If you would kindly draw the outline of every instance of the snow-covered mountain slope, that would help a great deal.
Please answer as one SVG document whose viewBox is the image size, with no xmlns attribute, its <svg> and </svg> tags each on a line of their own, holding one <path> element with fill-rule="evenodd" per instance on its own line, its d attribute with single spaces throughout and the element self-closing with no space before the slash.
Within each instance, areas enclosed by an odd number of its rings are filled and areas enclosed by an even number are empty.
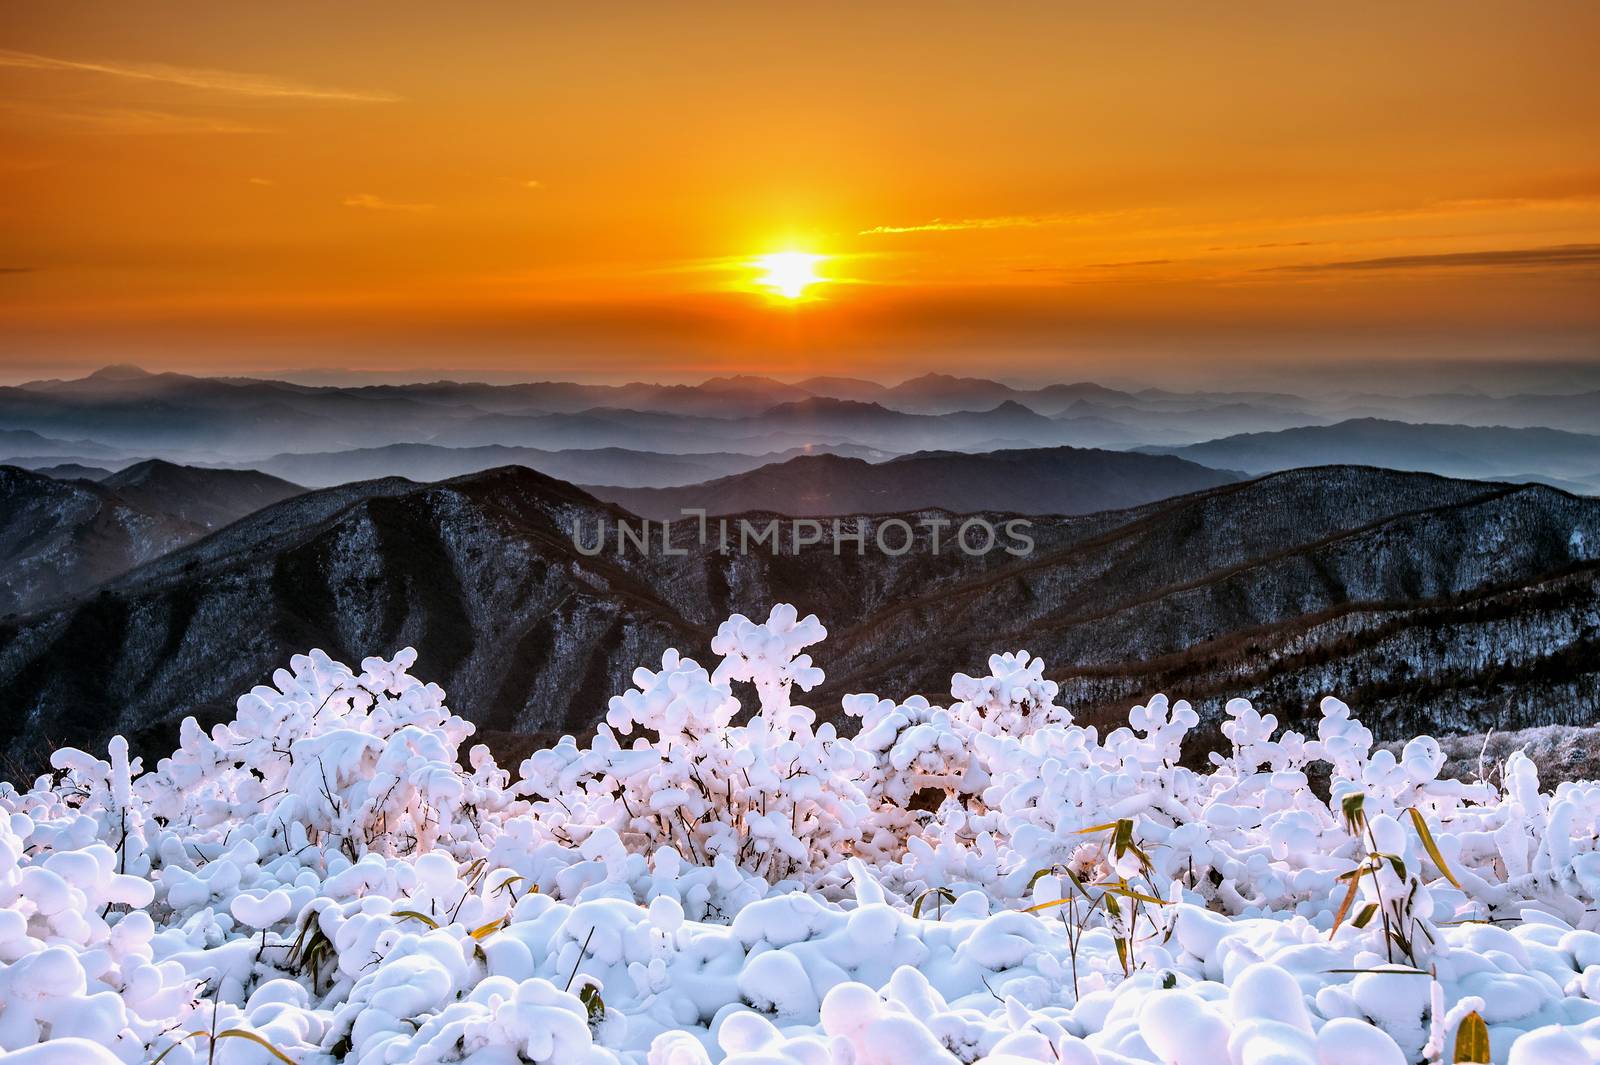
<svg viewBox="0 0 1600 1065">
<path fill-rule="evenodd" d="M 354 659 L 373 646 L 416 645 L 468 717 L 491 734 L 546 733 L 587 726 L 635 665 L 672 645 L 702 641 L 720 616 L 787 599 L 834 619 L 833 670 L 817 706 L 836 716 L 842 695 L 867 689 L 938 692 L 952 664 L 977 664 L 998 644 L 1025 646 L 1051 661 L 1068 706 L 1087 720 L 1112 715 L 1159 689 L 1184 693 L 1214 725 L 1228 696 L 1243 693 L 1288 722 L 1329 692 L 1344 691 L 1391 739 L 1434 728 L 1465 731 L 1593 720 L 1596 710 L 1596 545 L 1600 545 L 1600 504 L 1542 487 L 1507 487 L 1351 467 L 1295 471 L 1116 513 L 1035 521 L 1033 555 L 928 553 L 928 539 L 904 556 L 832 552 L 831 537 L 802 551 L 729 557 L 696 544 L 692 525 L 676 530 L 681 556 L 578 552 L 571 539 L 575 519 L 591 544 L 595 526 L 620 514 L 570 485 L 511 467 L 431 486 L 386 480 L 307 494 L 269 508 L 61 609 L 0 625 L 0 681 L 15 712 L 0 723 L 11 756 L 25 762 L 50 741 L 100 747 L 114 730 L 144 743 L 170 744 L 182 713 L 221 721 L 233 697 L 305 645 Z"/>
<path fill-rule="evenodd" d="M 1384 751 L 1342 701 L 1323 699 L 1314 733 L 1286 732 L 1243 699 L 1226 707 L 1227 748 L 1196 770 L 1181 764 L 1198 717 L 1188 703 L 1150 698 L 1107 735 L 1074 723 L 1038 658 L 996 653 L 979 675 L 955 674 L 940 700 L 853 695 L 839 729 L 795 701 L 823 682 L 823 625 L 780 604 L 760 623 L 735 615 L 708 639 L 713 670 L 671 651 L 636 672 L 599 725 L 504 769 L 479 745 L 409 648 L 351 670 L 314 650 L 239 698 L 229 720 L 208 733 L 189 720 L 171 757 L 144 764 L 117 738 L 105 760 L 65 748 L 27 792 L 0 784 L 0 1065 L 258 1065 L 712 1065 L 1380 1065 L 1491 1060 L 1499 1065 L 1592 1065 L 1600 1056 L 1600 782 L 1542 788 L 1534 762 L 1513 752 L 1488 782 L 1441 779 L 1446 754 L 1427 736 Z"/>
<path fill-rule="evenodd" d="M 0 615 L 25 612 L 52 601 L 69 598 L 199 538 L 254 511 L 304 491 L 300 487 L 254 471 L 204 470 L 151 460 L 128 467 L 97 483 L 62 479 L 12 466 L 0 466 Z"/>
</svg>

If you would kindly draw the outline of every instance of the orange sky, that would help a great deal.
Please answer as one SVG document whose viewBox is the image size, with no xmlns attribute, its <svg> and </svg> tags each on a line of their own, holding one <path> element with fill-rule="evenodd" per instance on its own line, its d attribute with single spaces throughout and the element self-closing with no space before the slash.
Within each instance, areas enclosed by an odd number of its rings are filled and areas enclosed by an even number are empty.
<svg viewBox="0 0 1600 1065">
<path fill-rule="evenodd" d="M 902 376 L 932 367 L 1032 379 L 1162 376 L 1355 359 L 1426 357 L 1600 359 L 1600 7 L 1590 3 L 986 4 L 130 3 L 9 5 L 0 29 L 0 379 L 28 378 L 126 360 L 169 369 L 250 371 L 323 366 L 669 378 L 733 370 Z M 826 282 L 791 304 L 751 286 L 750 258 L 786 249 L 824 254 Z"/>
</svg>

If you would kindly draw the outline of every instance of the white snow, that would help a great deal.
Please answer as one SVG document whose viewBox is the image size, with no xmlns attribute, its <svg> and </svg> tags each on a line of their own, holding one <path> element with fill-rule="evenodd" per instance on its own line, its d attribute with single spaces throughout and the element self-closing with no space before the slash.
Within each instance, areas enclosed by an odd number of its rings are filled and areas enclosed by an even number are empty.
<svg viewBox="0 0 1600 1065">
<path fill-rule="evenodd" d="M 633 1065 L 1025 1065 L 1388 1065 L 1448 1061 L 1465 1018 L 1484 1018 L 1497 1065 L 1600 1062 L 1600 782 L 1541 789 L 1533 761 L 1514 752 L 1486 784 L 1441 779 L 1441 746 L 1427 737 L 1384 751 L 1342 702 L 1327 698 L 1316 737 L 1285 733 L 1242 699 L 1227 704 L 1226 750 L 1197 772 L 1179 761 L 1197 716 L 1186 703 L 1155 696 L 1108 736 L 1073 724 L 1041 662 L 1022 652 L 992 656 L 987 677 L 954 676 L 949 706 L 863 694 L 847 697 L 848 736 L 793 699 L 824 679 L 808 653 L 826 638 L 820 621 L 779 605 L 764 623 L 737 616 L 718 629 L 711 671 L 672 650 L 615 699 L 594 735 L 535 753 L 513 772 L 497 766 L 437 687 L 413 678 L 414 651 L 348 668 L 314 651 L 239 699 L 236 719 L 207 733 L 187 720 L 178 750 L 146 769 L 117 738 L 104 759 L 65 749 L 27 792 L 0 785 L 0 1065 L 139 1063 L 254 1065 L 278 1060 L 256 1037 L 300 1065 L 406 1065 L 629 1062 Z M 1313 793 L 1306 770 L 1320 761 L 1333 780 L 1327 802 Z"/>
</svg>

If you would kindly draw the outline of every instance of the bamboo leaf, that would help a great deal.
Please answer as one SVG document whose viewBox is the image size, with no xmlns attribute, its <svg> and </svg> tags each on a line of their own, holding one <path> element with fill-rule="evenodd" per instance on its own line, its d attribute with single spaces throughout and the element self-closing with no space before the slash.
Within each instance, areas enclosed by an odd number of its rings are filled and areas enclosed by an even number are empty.
<svg viewBox="0 0 1600 1065">
<path fill-rule="evenodd" d="M 151 1065 L 157 1065 L 179 1046 L 191 1039 L 198 1038 L 212 1038 L 216 1041 L 225 1038 L 239 1038 L 253 1042 L 262 1047 L 286 1065 L 297 1065 L 297 1063 L 259 1034 L 241 1029 L 227 1029 L 219 1032 L 213 1037 L 209 1031 L 201 1029 L 189 1032 L 179 1038 L 152 1060 Z"/>
<path fill-rule="evenodd" d="M 1365 928 L 1376 914 L 1378 910 L 1378 903 L 1370 903 L 1365 907 L 1352 922 L 1353 927 L 1360 929 Z"/>
<path fill-rule="evenodd" d="M 1026 907 L 1019 911 L 1025 913 L 1036 912 L 1067 904 L 1071 900 L 1065 897 L 1058 899 L 1036 904 Z"/>
<path fill-rule="evenodd" d="M 1121 884 L 1101 884 L 1096 886 L 1104 887 L 1108 892 L 1125 897 L 1157 905 L 1170 905 L 1168 902 L 1152 895 L 1143 893 Z"/>
<path fill-rule="evenodd" d="M 1028 891 L 1032 889 L 1039 879 L 1045 876 L 1054 874 L 1058 871 L 1055 866 L 1041 868 L 1035 871 L 1031 876 L 1026 886 Z"/>
<path fill-rule="evenodd" d="M 229 1029 L 218 1033 L 217 1039 L 228 1037 L 245 1039 L 257 1044 L 265 1049 L 287 1065 L 297 1065 L 292 1059 L 257 1033 L 238 1029 Z"/>
<path fill-rule="evenodd" d="M 1364 807 L 1364 801 L 1365 797 L 1363 793 L 1353 793 L 1341 799 L 1341 812 L 1347 828 L 1352 835 L 1359 834 L 1365 826 Z"/>
<path fill-rule="evenodd" d="M 1120 857 L 1134 846 L 1132 834 L 1132 822 L 1128 819 L 1121 819 L 1115 823 L 1115 829 L 1113 835 L 1113 846 L 1115 855 Z"/>
<path fill-rule="evenodd" d="M 1478 1012 L 1474 1011 L 1467 1014 L 1458 1027 L 1452 1060 L 1455 1063 L 1491 1063 L 1491 1055 L 1488 1029 L 1482 1016 Z"/>
<path fill-rule="evenodd" d="M 1336 932 L 1343 921 L 1355 899 L 1360 885 L 1360 875 L 1349 877 L 1349 887 L 1335 915 L 1334 923 L 1330 932 L 1330 940 Z"/>
<path fill-rule="evenodd" d="M 501 929 L 507 922 L 507 917 L 501 917 L 480 926 L 470 931 L 469 935 L 476 940 L 480 940 Z"/>
<path fill-rule="evenodd" d="M 196 1030 L 184 1034 L 152 1060 L 151 1065 L 157 1065 L 174 1050 L 183 1043 L 191 1038 L 210 1035 L 206 1030 Z"/>
<path fill-rule="evenodd" d="M 390 915 L 396 919 L 414 919 L 425 924 L 431 929 L 438 929 L 439 925 L 435 920 L 427 915 L 410 909 L 395 911 Z"/>
<path fill-rule="evenodd" d="M 586 1007 L 587 1020 L 590 1025 L 595 1025 L 604 1020 L 606 1013 L 605 1006 L 598 987 L 593 984 L 588 984 L 580 991 L 579 1000 Z"/>
<path fill-rule="evenodd" d="M 1429 857 L 1447 880 L 1458 889 L 1464 890 L 1462 886 L 1446 863 L 1429 828 L 1425 819 L 1419 810 L 1413 806 L 1409 812 L 1416 831 Z"/>
<path fill-rule="evenodd" d="M 527 879 L 519 875 L 514 875 L 505 879 L 495 888 L 493 893 L 497 895 L 509 889 L 511 885 L 523 882 Z"/>
<path fill-rule="evenodd" d="M 953 905 L 957 900 L 952 891 L 946 887 L 940 887 L 927 889 L 916 898 L 913 907 L 913 918 L 919 918 L 925 902 L 930 895 L 940 898 Z"/>
</svg>

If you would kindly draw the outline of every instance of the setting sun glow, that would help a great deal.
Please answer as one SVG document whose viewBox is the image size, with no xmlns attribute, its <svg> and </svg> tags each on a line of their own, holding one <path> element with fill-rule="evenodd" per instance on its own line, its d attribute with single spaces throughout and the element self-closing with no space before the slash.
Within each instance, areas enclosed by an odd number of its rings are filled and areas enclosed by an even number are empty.
<svg viewBox="0 0 1600 1065">
<path fill-rule="evenodd" d="M 824 256 L 792 251 L 766 255 L 755 260 L 754 265 L 762 272 L 756 280 L 757 284 L 786 299 L 795 300 L 801 298 L 809 287 L 823 280 L 816 272 L 816 266 L 823 260 Z"/>
</svg>

